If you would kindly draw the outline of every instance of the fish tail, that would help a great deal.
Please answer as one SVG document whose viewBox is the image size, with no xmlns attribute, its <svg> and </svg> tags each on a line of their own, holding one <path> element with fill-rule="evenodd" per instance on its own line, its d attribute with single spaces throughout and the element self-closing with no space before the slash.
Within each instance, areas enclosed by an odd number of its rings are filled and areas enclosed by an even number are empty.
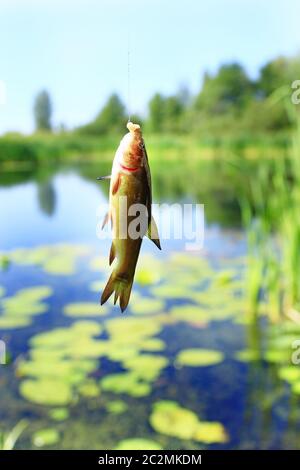
<svg viewBox="0 0 300 470">
<path fill-rule="evenodd" d="M 108 300 L 111 295 L 115 292 L 114 301 L 115 305 L 119 298 L 119 304 L 122 312 L 125 310 L 129 302 L 133 281 L 133 277 L 124 276 L 119 274 L 115 269 L 111 275 L 105 287 L 101 297 L 101 306 Z"/>
</svg>

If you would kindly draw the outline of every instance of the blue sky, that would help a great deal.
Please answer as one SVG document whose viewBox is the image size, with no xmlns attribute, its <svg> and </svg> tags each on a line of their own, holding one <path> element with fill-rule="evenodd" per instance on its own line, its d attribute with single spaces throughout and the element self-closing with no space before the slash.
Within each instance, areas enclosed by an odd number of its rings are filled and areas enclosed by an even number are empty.
<svg viewBox="0 0 300 470">
<path fill-rule="evenodd" d="M 131 66 L 131 111 L 144 111 L 151 95 L 158 90 L 166 94 L 174 93 L 181 84 L 188 85 L 192 92 L 198 91 L 205 70 L 214 71 L 220 63 L 237 60 L 243 64 L 251 75 L 255 76 L 263 63 L 279 54 L 294 54 L 300 51 L 300 36 L 299 32 L 300 2 L 295 0 L 64 0 L 0 0 L 0 134 L 11 129 L 29 133 L 33 128 L 32 107 L 34 95 L 42 88 L 48 89 L 52 96 L 54 107 L 53 121 L 57 124 L 63 122 L 69 127 L 85 123 L 94 117 L 110 94 L 116 90 L 127 103 L 127 60 L 129 35 Z"/>
</svg>

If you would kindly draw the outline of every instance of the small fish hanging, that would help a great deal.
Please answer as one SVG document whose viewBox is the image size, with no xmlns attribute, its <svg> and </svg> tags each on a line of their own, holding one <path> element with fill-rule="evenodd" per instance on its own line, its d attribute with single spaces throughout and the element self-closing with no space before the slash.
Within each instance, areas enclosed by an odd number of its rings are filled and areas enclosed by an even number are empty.
<svg viewBox="0 0 300 470">
<path fill-rule="evenodd" d="M 114 158 L 111 176 L 97 178 L 101 180 L 110 178 L 109 211 L 104 219 L 103 228 L 108 221 L 111 221 L 113 239 L 110 252 L 109 261 L 110 266 L 116 258 L 116 265 L 102 294 L 101 305 L 105 303 L 115 291 L 114 304 L 118 301 L 122 312 L 126 309 L 129 302 L 134 276 L 144 234 L 149 237 L 160 250 L 161 248 L 157 227 L 152 215 L 152 193 L 150 168 L 141 130 L 139 125 L 128 122 L 127 127 L 129 131 L 121 141 Z M 132 237 L 131 224 L 136 219 L 136 215 L 131 213 L 130 208 L 136 204 L 146 209 L 139 214 L 139 236 Z M 124 197 L 126 200 L 126 212 L 121 208 Z"/>
</svg>

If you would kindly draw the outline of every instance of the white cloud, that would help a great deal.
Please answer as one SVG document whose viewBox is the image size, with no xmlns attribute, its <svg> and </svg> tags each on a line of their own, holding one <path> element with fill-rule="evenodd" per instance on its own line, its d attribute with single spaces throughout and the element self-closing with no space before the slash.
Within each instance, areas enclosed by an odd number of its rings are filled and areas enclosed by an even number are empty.
<svg viewBox="0 0 300 470">
<path fill-rule="evenodd" d="M 2 80 L 0 80 L 0 106 L 6 104 L 7 93 L 6 92 L 6 85 L 4 81 Z"/>
</svg>

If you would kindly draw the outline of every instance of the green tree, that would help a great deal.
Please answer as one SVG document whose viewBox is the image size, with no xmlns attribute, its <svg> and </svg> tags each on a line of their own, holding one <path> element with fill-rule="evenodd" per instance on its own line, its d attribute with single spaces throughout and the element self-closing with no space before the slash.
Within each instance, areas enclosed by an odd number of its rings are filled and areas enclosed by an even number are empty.
<svg viewBox="0 0 300 470">
<path fill-rule="evenodd" d="M 281 87 L 284 86 L 290 87 L 293 81 L 300 78 L 300 57 L 288 58 L 280 56 L 264 65 L 260 71 L 260 75 L 256 83 L 256 87 L 261 96 L 266 97 L 270 96 L 272 93 Z"/>
<path fill-rule="evenodd" d="M 152 98 L 149 103 L 149 117 L 148 121 L 150 130 L 156 133 L 162 131 L 164 126 L 165 118 L 165 99 L 160 93 L 156 93 Z"/>
<path fill-rule="evenodd" d="M 104 106 L 100 112 L 92 122 L 78 129 L 79 132 L 84 133 L 95 135 L 100 135 L 114 133 L 120 133 L 124 132 L 126 122 L 127 118 L 125 112 L 125 108 L 121 100 L 118 95 L 114 93 L 109 98 Z"/>
<path fill-rule="evenodd" d="M 205 75 L 202 90 L 196 98 L 195 104 L 197 109 L 201 110 L 208 114 L 225 114 L 229 112 L 240 112 L 249 101 L 253 93 L 253 85 L 242 66 L 236 62 L 231 64 L 222 65 L 215 76 L 212 76 L 207 73 Z"/>
<path fill-rule="evenodd" d="M 164 129 L 171 132 L 175 132 L 180 130 L 181 124 L 181 119 L 184 111 L 184 107 L 179 95 L 175 95 L 169 97 L 165 99 L 164 108 Z"/>
<path fill-rule="evenodd" d="M 52 110 L 52 106 L 51 99 L 49 94 L 45 89 L 36 96 L 34 104 L 34 110 L 35 126 L 37 131 L 50 131 L 52 127 L 51 122 Z"/>
</svg>

